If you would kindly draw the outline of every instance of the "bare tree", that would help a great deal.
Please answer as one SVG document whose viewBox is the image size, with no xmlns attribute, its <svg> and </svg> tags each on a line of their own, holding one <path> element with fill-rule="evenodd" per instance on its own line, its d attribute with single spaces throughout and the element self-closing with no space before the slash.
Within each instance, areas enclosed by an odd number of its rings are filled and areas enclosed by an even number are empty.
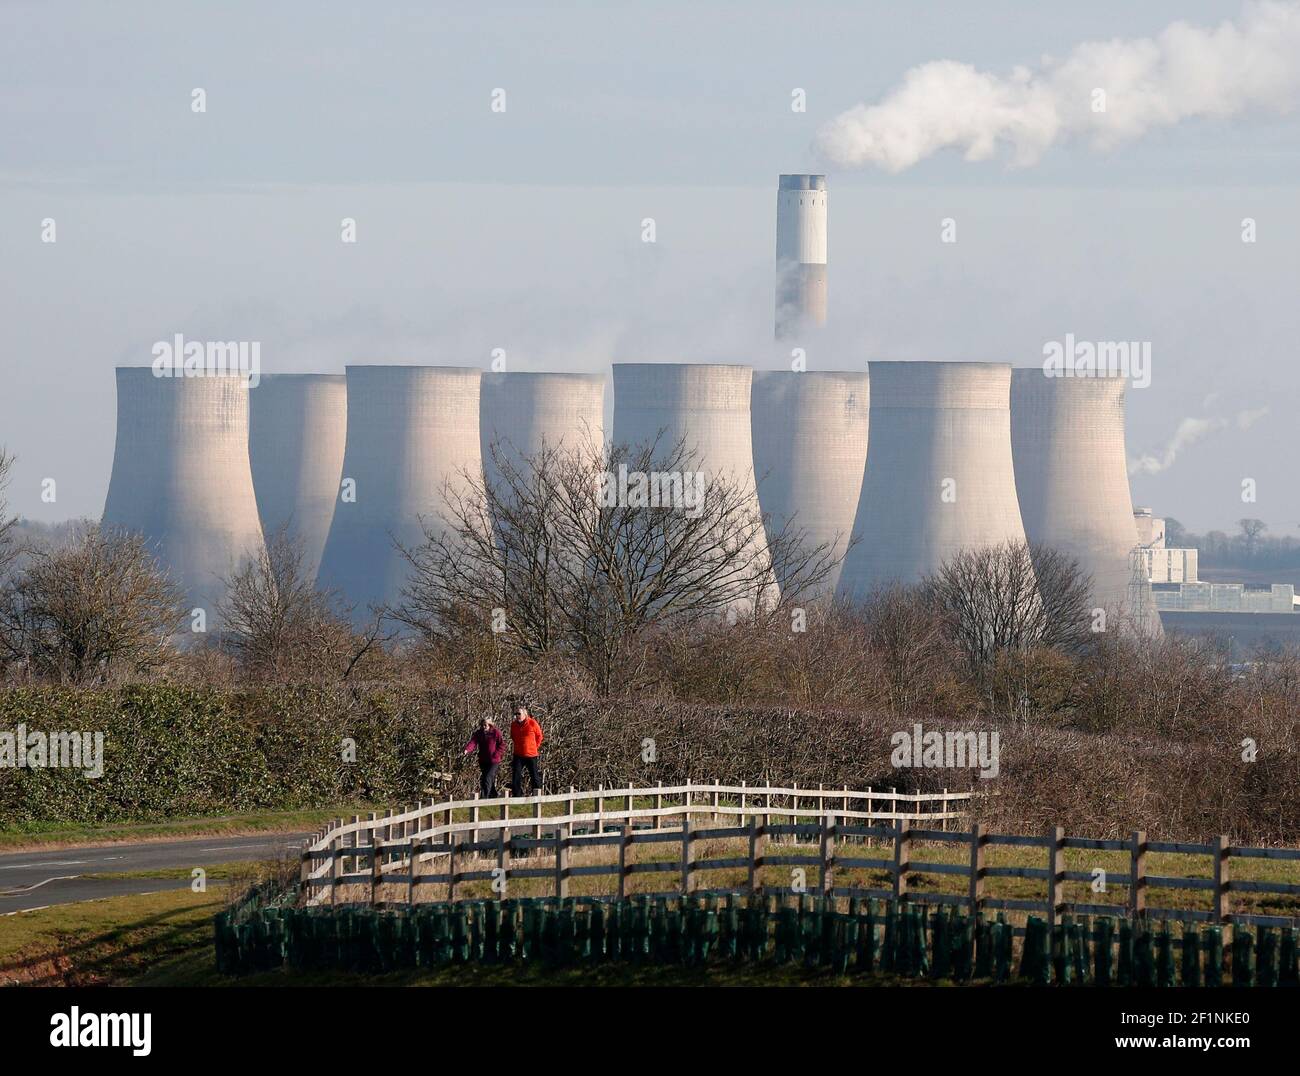
<svg viewBox="0 0 1300 1076">
<path fill-rule="evenodd" d="M 138 535 L 106 530 L 94 523 L 84 523 L 73 542 L 65 547 L 25 549 L 22 565 L 0 594 L 0 643 L 5 659 L 30 675 L 72 684 L 103 683 L 151 674 L 165 664 L 173 653 L 170 640 L 182 621 L 181 596 Z"/>
<path fill-rule="evenodd" d="M 374 630 L 358 639 L 330 607 L 330 595 L 317 590 L 304 570 L 302 545 L 283 527 L 271 535 L 257 555 L 248 559 L 225 583 L 225 596 L 220 606 L 221 645 L 231 653 L 244 672 L 258 679 L 280 681 L 348 675 L 375 643 L 379 635 L 377 621 Z"/>
<path fill-rule="evenodd" d="M 16 554 L 14 538 L 14 529 L 18 518 L 9 515 L 7 496 L 7 490 L 15 457 L 8 453 L 0 446 L 0 580 L 5 577 Z"/>
<path fill-rule="evenodd" d="M 1029 552 L 1037 586 L 1041 624 L 1040 643 L 1075 656 L 1084 654 L 1094 646 L 1099 629 L 1093 622 L 1092 576 L 1083 571 L 1078 559 L 1059 549 L 1039 544 L 1030 544 Z M 1125 610 L 1108 610 L 1122 623 Z"/>
<path fill-rule="evenodd" d="M 868 648 L 880 672 L 885 695 L 890 711 L 896 715 L 908 714 L 920 708 L 923 699 L 934 694 L 935 681 L 942 676 L 948 649 L 944 639 L 942 613 L 925 587 L 894 584 L 872 594 L 865 608 Z"/>
<path fill-rule="evenodd" d="M 1256 554 L 1260 540 L 1264 532 L 1268 529 L 1266 521 L 1250 518 L 1244 518 L 1238 521 L 1241 531 L 1247 557 L 1252 557 Z"/>
<path fill-rule="evenodd" d="M 704 476 L 697 456 L 680 442 L 660 452 L 658 443 L 640 447 L 615 446 L 607 462 L 599 449 L 543 449 L 523 458 L 491 448 L 500 480 L 492 483 L 468 473 L 446 487 L 447 512 L 437 521 L 424 521 L 425 540 L 418 548 L 402 550 L 411 566 L 411 578 L 391 616 L 430 639 L 471 626 L 492 634 L 497 644 L 532 658 L 557 653 L 573 655 L 606 693 L 635 679 L 642 667 L 646 634 L 656 628 L 777 615 L 787 602 L 778 594 L 762 518 L 744 487 L 727 476 Z M 806 550 L 798 533 L 782 533 L 773 545 L 795 595 L 812 589 L 829 574 L 838 560 L 824 548 Z"/>
</svg>

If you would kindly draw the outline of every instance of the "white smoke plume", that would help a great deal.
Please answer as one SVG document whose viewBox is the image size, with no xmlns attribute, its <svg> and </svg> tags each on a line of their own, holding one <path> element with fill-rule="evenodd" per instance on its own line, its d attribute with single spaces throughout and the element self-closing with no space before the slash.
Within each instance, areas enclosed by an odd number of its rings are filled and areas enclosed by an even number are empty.
<svg viewBox="0 0 1300 1076">
<path fill-rule="evenodd" d="M 1128 470 L 1130 476 L 1137 474 L 1158 474 L 1170 468 L 1182 450 L 1210 435 L 1227 429 L 1231 424 L 1228 419 L 1219 417 L 1204 418 L 1188 417 L 1180 422 L 1174 434 L 1162 449 L 1154 453 L 1149 453 L 1130 460 Z M 1234 420 L 1238 430 L 1247 430 L 1270 411 L 1268 407 L 1239 411 Z"/>
<path fill-rule="evenodd" d="M 1078 139 L 1102 151 L 1141 137 L 1149 131 L 1195 118 L 1223 119 L 1252 110 L 1288 111 L 1300 97 L 1300 3 L 1270 1 L 1248 5 L 1237 19 L 1206 29 L 1180 21 L 1169 25 L 1155 38 L 1085 42 L 1062 59 L 1044 57 L 1037 68 L 1017 67 L 1007 76 L 980 71 L 968 64 L 943 59 L 907 70 L 900 84 L 877 105 L 859 104 L 822 125 L 813 147 L 832 167 L 875 166 L 896 174 L 943 149 L 959 149 L 970 162 L 1005 156 L 1014 166 L 1034 165 L 1054 143 Z M 1104 92 L 1104 111 L 1096 111 L 1094 91 Z"/>
</svg>

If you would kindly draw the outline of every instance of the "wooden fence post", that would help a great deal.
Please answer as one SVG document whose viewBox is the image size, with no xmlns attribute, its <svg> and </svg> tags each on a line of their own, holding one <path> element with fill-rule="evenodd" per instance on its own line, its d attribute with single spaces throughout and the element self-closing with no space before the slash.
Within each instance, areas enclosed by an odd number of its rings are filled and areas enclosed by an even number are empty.
<svg viewBox="0 0 1300 1076">
<path fill-rule="evenodd" d="M 618 847 L 618 899 L 623 899 L 626 895 L 626 887 L 633 830 L 629 819 L 622 830 Z"/>
<path fill-rule="evenodd" d="M 454 832 L 447 832 L 446 837 L 448 845 L 447 871 L 448 877 L 448 902 L 455 901 L 455 892 L 457 865 L 457 851 Z"/>
<path fill-rule="evenodd" d="M 376 905 L 381 869 L 378 847 L 379 839 L 378 817 L 376 812 L 370 812 L 368 830 L 369 834 L 370 856 L 370 906 Z"/>
<path fill-rule="evenodd" d="M 742 780 L 741 784 L 740 803 L 741 812 L 740 817 L 741 825 L 747 825 L 747 817 L 746 813 L 747 807 L 747 795 L 746 790 L 747 786 L 747 782 Z"/>
<path fill-rule="evenodd" d="M 410 839 L 408 882 L 407 893 L 407 905 L 413 907 L 416 903 L 417 879 L 419 868 L 419 840 L 413 833 Z"/>
<path fill-rule="evenodd" d="M 481 792 L 475 793 L 475 802 L 471 809 L 471 820 L 474 827 L 471 832 L 471 841 L 476 844 L 479 842 L 480 836 L 478 825 L 480 818 L 480 807 L 478 802 L 481 798 Z"/>
<path fill-rule="evenodd" d="M 1146 856 L 1147 846 L 1145 830 L 1137 830 L 1132 833 L 1130 858 L 1129 916 L 1135 919 L 1145 914 L 1146 906 Z"/>
<path fill-rule="evenodd" d="M 534 839 L 542 839 L 542 827 L 541 823 L 543 806 L 540 791 L 535 790 L 535 795 L 536 799 L 534 816 L 535 820 L 534 831 Z"/>
<path fill-rule="evenodd" d="M 948 790 L 944 787 L 941 803 L 941 830 L 946 832 L 948 829 L 948 809 L 949 805 L 947 796 Z"/>
<path fill-rule="evenodd" d="M 983 825 L 973 822 L 970 835 L 969 911 L 972 917 L 978 916 L 982 910 L 984 881 L 985 857 L 985 838 Z"/>
<path fill-rule="evenodd" d="M 824 896 L 828 897 L 832 896 L 835 852 L 836 816 L 831 815 L 821 818 L 820 848 L 821 870 L 821 890 Z"/>
<path fill-rule="evenodd" d="M 1064 878 L 1064 827 L 1056 826 L 1048 829 L 1048 888 L 1047 895 L 1049 932 L 1055 927 L 1062 902 L 1062 885 Z"/>
<path fill-rule="evenodd" d="M 758 876 L 767 839 L 765 830 L 759 826 L 757 816 L 750 816 L 749 821 L 749 850 L 748 889 L 751 896 L 758 891 Z"/>
<path fill-rule="evenodd" d="M 689 812 L 683 815 L 681 847 L 681 883 L 683 895 L 688 894 L 692 891 L 694 883 L 693 858 L 694 846 L 690 816 Z"/>
<path fill-rule="evenodd" d="M 569 841 L 562 825 L 557 825 L 554 831 L 556 844 L 555 861 L 555 897 L 562 899 L 568 897 Z"/>
<path fill-rule="evenodd" d="M 361 836 L 360 826 L 361 818 L 359 815 L 353 815 L 352 820 L 353 827 L 350 837 L 350 845 L 354 849 L 360 846 Z M 360 869 L 359 863 L 361 858 L 354 852 L 351 857 L 351 871 L 346 870 L 346 860 L 345 863 L 345 873 L 358 873 Z"/>
<path fill-rule="evenodd" d="M 1227 924 L 1230 920 L 1231 914 L 1229 894 L 1230 875 L 1229 850 L 1229 835 L 1219 835 L 1213 847 L 1214 865 L 1214 915 L 1216 923 Z"/>
<path fill-rule="evenodd" d="M 895 902 L 900 903 L 906 899 L 911 850 L 910 818 L 895 820 L 895 835 L 893 892 Z"/>
<path fill-rule="evenodd" d="M 499 888 L 493 887 L 499 898 L 507 897 L 509 868 L 508 837 L 508 830 L 503 826 L 498 832 L 496 855 L 496 860 L 498 875 Z"/>
<path fill-rule="evenodd" d="M 598 835 L 604 833 L 604 788 L 603 782 L 599 784 L 596 799 L 596 808 L 597 818 L 596 831 Z"/>
</svg>

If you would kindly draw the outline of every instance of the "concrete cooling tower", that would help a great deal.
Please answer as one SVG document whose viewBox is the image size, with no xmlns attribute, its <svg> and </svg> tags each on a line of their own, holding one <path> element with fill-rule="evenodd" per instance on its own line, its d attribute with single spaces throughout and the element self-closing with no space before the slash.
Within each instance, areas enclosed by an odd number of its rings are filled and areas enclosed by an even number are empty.
<svg viewBox="0 0 1300 1076">
<path fill-rule="evenodd" d="M 301 546 L 303 571 L 309 579 L 315 578 L 338 498 L 347 428 L 346 379 L 344 374 L 263 374 L 259 384 L 250 390 L 249 452 L 254 486 L 263 531 L 268 541 L 282 528 Z"/>
<path fill-rule="evenodd" d="M 825 175 L 780 175 L 777 204 L 776 275 L 776 307 L 775 330 L 778 340 L 796 336 L 801 328 L 825 325 L 827 312 L 827 191 Z"/>
<path fill-rule="evenodd" d="M 1144 634 L 1158 634 L 1161 625 L 1148 584 L 1133 581 L 1132 553 L 1137 544 L 1126 460 L 1124 420 L 1125 379 L 1121 377 L 1048 377 L 1041 368 L 1014 369 L 1011 382 L 1011 436 L 1017 488 L 1025 530 L 1030 541 L 1059 549 L 1078 559 L 1082 569 L 1093 577 L 1093 605 L 1122 614 L 1122 621 Z"/>
<path fill-rule="evenodd" d="M 868 439 L 869 377 L 866 372 L 819 371 L 813 372 L 768 371 L 754 373 L 751 411 L 754 459 L 760 502 L 769 519 L 769 538 L 791 521 L 792 529 L 802 531 L 806 548 L 827 544 L 838 558 L 844 555 L 854 523 L 867 455 Z M 837 565 L 821 588 L 833 593 L 843 565 Z"/>
<path fill-rule="evenodd" d="M 611 440 L 617 445 L 646 446 L 658 439 L 658 455 L 667 455 L 680 440 L 696 455 L 697 464 L 706 475 L 737 483 L 751 497 L 755 513 L 760 512 L 755 483 L 750 412 L 752 369 L 746 366 L 701 364 L 614 364 L 613 369 L 614 405 Z M 766 540 L 760 527 L 758 542 L 762 545 L 751 554 L 762 564 L 770 562 Z"/>
<path fill-rule="evenodd" d="M 522 373 L 483 374 L 482 384 L 480 440 L 482 457 L 488 480 L 495 484 L 498 478 L 489 448 L 495 443 L 499 455 L 516 463 L 525 457 L 534 456 L 544 445 L 553 449 L 592 451 L 603 445 L 604 374 Z"/>
<path fill-rule="evenodd" d="M 337 591 L 354 609 L 354 621 L 365 622 L 369 607 L 399 604 L 409 565 L 394 543 L 413 549 L 424 542 L 420 518 L 436 530 L 445 506 L 444 488 L 464 489 L 462 475 L 482 475 L 479 435 L 480 370 L 465 368 L 373 365 L 347 366 L 347 434 L 342 473 L 342 492 L 335 509 L 318 576 L 320 586 Z"/>
<path fill-rule="evenodd" d="M 224 595 L 223 583 L 248 557 L 258 555 L 263 541 L 249 461 L 249 390 L 245 376 L 233 375 L 157 377 L 151 367 L 117 368 L 117 431 L 113 464 L 102 524 L 143 535 L 158 558 L 184 592 L 189 608 L 204 608 L 209 630 L 217 624 L 216 606 Z"/>
<path fill-rule="evenodd" d="M 915 583 L 962 550 L 1025 540 L 1017 498 L 1010 437 L 1010 365 L 968 362 L 872 362 L 868 457 L 854 529 L 860 541 L 847 555 L 836 592 L 848 598 L 866 599 L 874 589 L 894 582 Z"/>
</svg>

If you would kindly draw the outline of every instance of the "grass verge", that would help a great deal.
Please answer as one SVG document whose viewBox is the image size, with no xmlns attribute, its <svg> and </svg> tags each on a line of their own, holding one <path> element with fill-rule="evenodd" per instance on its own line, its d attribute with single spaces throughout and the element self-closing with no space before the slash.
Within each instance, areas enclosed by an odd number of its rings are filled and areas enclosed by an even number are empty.
<svg viewBox="0 0 1300 1076">
<path fill-rule="evenodd" d="M 205 836 L 240 836 L 267 833 L 311 831 L 336 818 L 367 812 L 371 808 L 355 805 L 322 809 L 263 812 L 169 820 L 163 822 L 110 825 L 63 826 L 36 824 L 0 828 L 0 852 L 63 848 L 126 842 L 162 841 Z"/>
</svg>

